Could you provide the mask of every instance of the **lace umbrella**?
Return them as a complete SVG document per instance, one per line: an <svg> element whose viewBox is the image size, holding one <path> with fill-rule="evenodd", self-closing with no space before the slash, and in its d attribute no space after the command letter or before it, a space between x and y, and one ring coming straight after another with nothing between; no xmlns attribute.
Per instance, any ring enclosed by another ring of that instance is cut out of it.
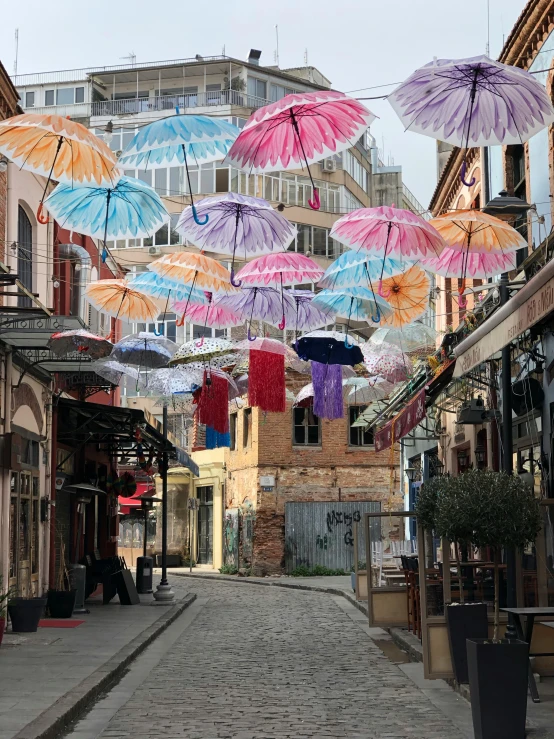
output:
<svg viewBox="0 0 554 739"><path fill-rule="evenodd" d="M411 374L413 368L411 360L404 354L400 352L387 350L377 350L368 342L361 346L364 364L371 376L381 377L391 383L396 383L405 381Z"/></svg>
<svg viewBox="0 0 554 739"><path fill-rule="evenodd" d="M180 346L170 361L170 365L187 364L193 362L202 362L209 363L213 358L227 355L235 349L233 343L225 339L217 338L205 338L202 343L193 340L185 343Z"/></svg>

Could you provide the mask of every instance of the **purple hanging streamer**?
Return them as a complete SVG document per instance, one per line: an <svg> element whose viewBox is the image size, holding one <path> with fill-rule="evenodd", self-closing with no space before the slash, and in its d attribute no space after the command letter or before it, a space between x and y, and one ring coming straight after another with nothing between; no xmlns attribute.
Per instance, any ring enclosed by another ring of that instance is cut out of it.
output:
<svg viewBox="0 0 554 739"><path fill-rule="evenodd" d="M314 412L318 417L331 420L343 417L343 399L342 376L342 369L341 365L330 365L312 361L311 366L312 381L314 389Z"/></svg>

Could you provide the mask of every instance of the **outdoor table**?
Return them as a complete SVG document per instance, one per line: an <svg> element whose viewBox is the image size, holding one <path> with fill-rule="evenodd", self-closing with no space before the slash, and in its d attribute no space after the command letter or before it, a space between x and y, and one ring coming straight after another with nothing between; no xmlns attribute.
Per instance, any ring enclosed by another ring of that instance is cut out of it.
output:
<svg viewBox="0 0 554 739"><path fill-rule="evenodd" d="M519 639L528 643L530 648L535 618L539 618L549 616L554 616L554 607L529 607L527 608L501 608L502 611L512 614L517 634ZM529 662L528 679L529 689L533 702L538 703L540 700L530 660ZM554 652L546 653L539 653L531 654L529 651L529 657L554 656ZM521 617L526 617L525 633L522 626Z"/></svg>

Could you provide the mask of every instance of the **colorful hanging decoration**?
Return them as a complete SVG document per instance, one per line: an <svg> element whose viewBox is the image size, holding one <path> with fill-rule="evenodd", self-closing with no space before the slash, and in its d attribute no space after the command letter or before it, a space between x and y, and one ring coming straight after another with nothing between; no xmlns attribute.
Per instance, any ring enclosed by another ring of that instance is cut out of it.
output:
<svg viewBox="0 0 554 739"><path fill-rule="evenodd" d="M96 309L122 320L130 322L155 322L159 314L159 309L152 299L132 288L126 280L118 279L107 279L88 284L86 290L87 297Z"/></svg>
<svg viewBox="0 0 554 739"><path fill-rule="evenodd" d="M206 370L204 373L204 378L201 392L198 401L198 418L199 422L208 426L218 433L225 434L229 432L228 395L229 395L228 382L221 374Z"/></svg>
<svg viewBox="0 0 554 739"><path fill-rule="evenodd" d="M285 385L285 359L284 354L250 348L249 355L248 394L248 401L251 406L260 408L263 412L284 412L286 408Z"/></svg>
<svg viewBox="0 0 554 739"><path fill-rule="evenodd" d="M318 417L331 420L343 417L343 396L342 375L341 366L337 364L323 364L312 360L312 381L314 392L314 401L313 406L314 412Z"/></svg>
<svg viewBox="0 0 554 739"><path fill-rule="evenodd" d="M393 314L384 317L382 324L396 327L400 327L410 323L421 316L427 309L429 302L430 281L425 271L417 266L413 266L404 273L398 274L383 280L382 284L383 294L387 295L386 300L393 309Z"/></svg>

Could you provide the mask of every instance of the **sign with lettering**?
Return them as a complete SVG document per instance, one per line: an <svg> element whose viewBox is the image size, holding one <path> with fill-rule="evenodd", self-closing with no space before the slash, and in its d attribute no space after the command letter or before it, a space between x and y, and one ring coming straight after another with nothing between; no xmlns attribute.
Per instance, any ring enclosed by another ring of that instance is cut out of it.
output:
<svg viewBox="0 0 554 739"><path fill-rule="evenodd" d="M554 310L554 277L511 314L469 349L457 358L454 377L461 377L483 362L490 358L504 347Z"/></svg>
<svg viewBox="0 0 554 739"><path fill-rule="evenodd" d="M376 451L381 451L391 447L392 443L397 441L406 435L418 425L426 417L425 404L425 389L422 389L406 406L400 413L382 428L376 432L374 442Z"/></svg>

